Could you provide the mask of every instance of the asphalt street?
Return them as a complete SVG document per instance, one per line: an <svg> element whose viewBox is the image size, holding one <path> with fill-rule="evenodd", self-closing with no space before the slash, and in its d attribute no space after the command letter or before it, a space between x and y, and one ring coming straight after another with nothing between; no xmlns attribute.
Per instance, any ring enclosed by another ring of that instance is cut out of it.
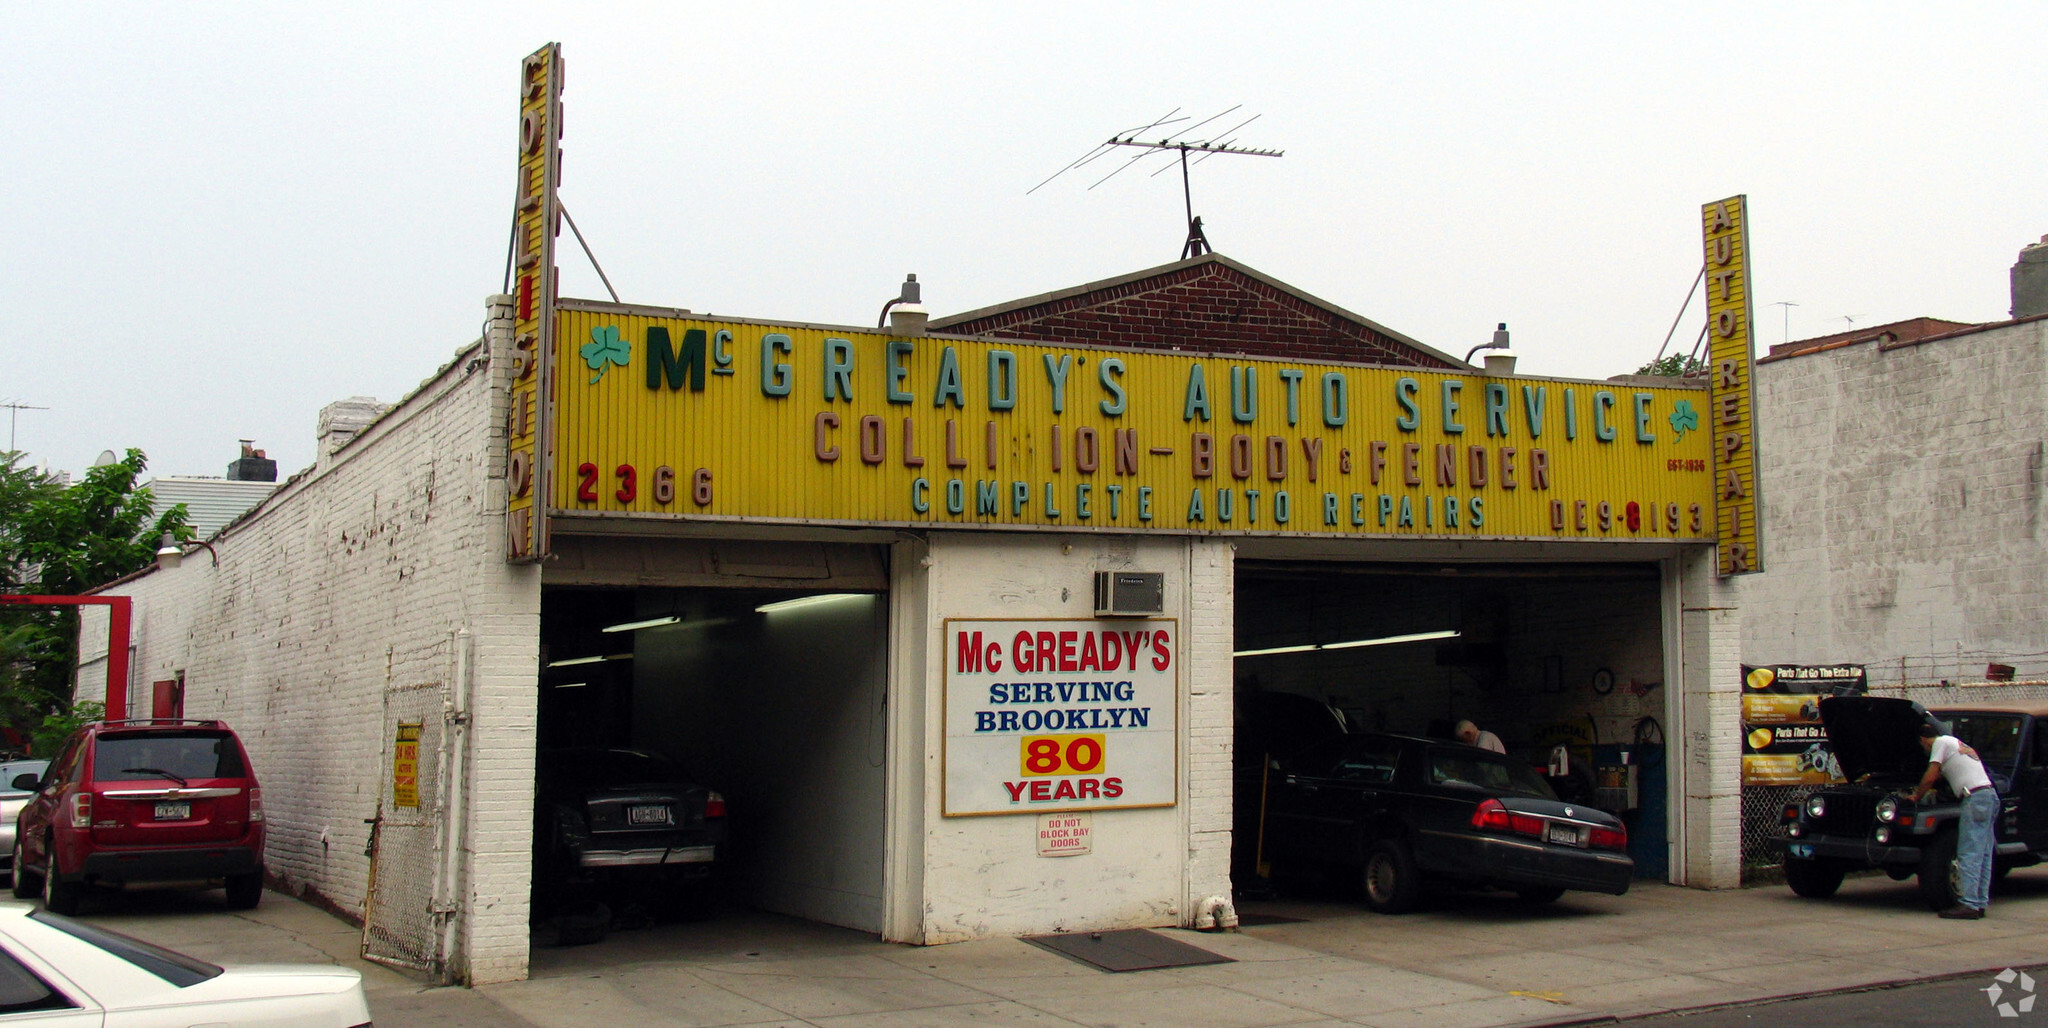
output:
<svg viewBox="0 0 2048 1028"><path fill-rule="evenodd" d="M1622 1022L1630 1028L1755 1028L1767 1025L1862 1025L1892 1028L1959 1028L2000 1025L2009 1028L2026 1028L2030 1025L2048 1026L2048 964L2003 970L2012 976L1977 973L1956 978L1695 1012L1660 1015Z"/></svg>

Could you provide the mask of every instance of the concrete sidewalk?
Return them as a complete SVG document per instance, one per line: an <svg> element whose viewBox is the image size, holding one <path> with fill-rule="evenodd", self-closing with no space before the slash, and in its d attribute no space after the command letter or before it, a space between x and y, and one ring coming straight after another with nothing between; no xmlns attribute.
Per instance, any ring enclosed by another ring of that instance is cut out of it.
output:
<svg viewBox="0 0 2048 1028"><path fill-rule="evenodd" d="M1622 898L1573 894L1548 907L1530 907L1496 895L1452 895L1413 915L1383 918L1341 900L1248 904L1244 912L1260 922L1232 935L1165 930L1165 934L1234 959L1235 963L1119 974L1105 973L1012 939L916 948L883 943L863 934L754 913L613 934L595 946L535 951L532 980L477 989L435 989L355 958L357 930L291 898L272 893L254 913L229 912L212 896L144 895L88 906L86 919L215 961L325 960L363 969L376 1022L383 1028L415 1026L933 1026L959 1024L1066 1026L1428 1025L1432 1028L1601 1020L2035 964L2048 957L2048 869L2014 872L1983 922L1943 921L1923 909L1911 882L1853 878L1832 901L1802 901L1781 886L1715 893L1644 884Z"/></svg>

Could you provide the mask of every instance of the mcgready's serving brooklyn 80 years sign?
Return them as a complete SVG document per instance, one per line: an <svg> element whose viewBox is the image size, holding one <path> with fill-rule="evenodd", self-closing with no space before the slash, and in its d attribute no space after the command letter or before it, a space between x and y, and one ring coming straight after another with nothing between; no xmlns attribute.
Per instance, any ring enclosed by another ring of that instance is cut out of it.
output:
<svg viewBox="0 0 2048 1028"><path fill-rule="evenodd" d="M557 311L550 508L559 515L950 527L1428 537L1712 541L1716 527L1706 394L1703 390L1093 348L983 339L908 338L839 329L721 320L565 300Z"/></svg>
<svg viewBox="0 0 2048 1028"><path fill-rule="evenodd" d="M943 814L957 816L1172 806L1177 800L1179 644L1174 619L1020 620L949 619L945 623Z"/></svg>

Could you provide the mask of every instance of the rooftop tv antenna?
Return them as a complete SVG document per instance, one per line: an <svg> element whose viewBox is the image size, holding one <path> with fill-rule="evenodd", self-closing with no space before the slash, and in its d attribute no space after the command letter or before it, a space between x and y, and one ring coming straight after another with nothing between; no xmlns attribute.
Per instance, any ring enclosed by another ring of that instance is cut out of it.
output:
<svg viewBox="0 0 2048 1028"><path fill-rule="evenodd" d="M9 410L10 432L8 450L13 452L16 448L15 441L15 429L19 411L24 410L49 410L47 407L32 405L15 401L0 403L0 409Z"/></svg>
<svg viewBox="0 0 2048 1028"><path fill-rule="evenodd" d="M1199 129L1239 110L1241 103L1155 140L1140 140L1139 135L1190 120L1177 108L1148 124L1121 131L1029 190L1028 195L1069 171L1083 167L1120 148L1131 148L1139 151L1124 163L1091 185L1091 190L1156 153L1177 154L1183 181L1184 205L1188 225L1181 260L1211 252L1199 218L1192 211L1188 154L1200 154L1192 163L1199 163L1217 154L1281 157L1284 151L1239 147L1237 133L1261 115L1254 115L1225 130L1202 138L1192 135ZM1155 176L1171 169L1170 163L1151 172Z"/></svg>

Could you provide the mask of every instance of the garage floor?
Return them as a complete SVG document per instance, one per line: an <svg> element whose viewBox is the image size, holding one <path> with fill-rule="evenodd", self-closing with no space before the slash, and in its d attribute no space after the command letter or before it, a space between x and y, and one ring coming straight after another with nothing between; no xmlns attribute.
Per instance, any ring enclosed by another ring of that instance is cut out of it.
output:
<svg viewBox="0 0 2048 1028"><path fill-rule="evenodd" d="M860 933L746 912L616 934L597 945L535 952L532 980L476 989L429 989L353 958L355 929L311 907L275 893L248 915L225 911L217 895L169 894L87 908L86 919L217 961L328 961L363 968L379 1026L434 1025L901 1025L983 1024L1244 1026L1295 1023L1452 1026L1535 1023L1642 1014L2036 964L2048 948L2048 868L2014 872L1983 922L1943 921L1923 910L1911 885L1878 877L1851 880L1833 901L1801 901L1780 885L1713 893L1649 884L1621 897L1571 895L1550 907L1527 908L1492 895L1455 895L1413 916L1382 918L1334 898L1253 904L1245 912L1284 919L1232 934L1164 933L1232 958L1234 963L1123 974L1102 973L1013 939L923 948L886 944Z"/></svg>

